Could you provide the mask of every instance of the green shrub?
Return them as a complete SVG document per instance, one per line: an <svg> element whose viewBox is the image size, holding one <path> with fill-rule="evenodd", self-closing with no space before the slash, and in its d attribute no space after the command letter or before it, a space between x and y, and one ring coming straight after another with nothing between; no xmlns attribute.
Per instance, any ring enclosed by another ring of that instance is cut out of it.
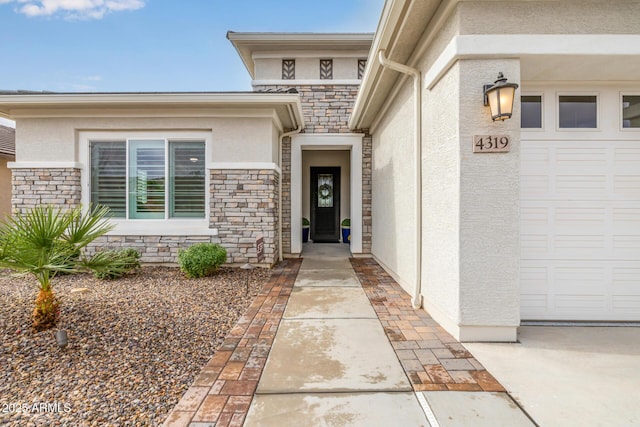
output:
<svg viewBox="0 0 640 427"><path fill-rule="evenodd" d="M345 219L341 222L341 226L344 227L350 227L350 220L351 219L347 218Z"/></svg>
<svg viewBox="0 0 640 427"><path fill-rule="evenodd" d="M227 250L218 244L206 243L198 243L186 249L181 249L178 254L178 260L181 270L190 278L198 278L213 275L218 269L227 259Z"/></svg>
<svg viewBox="0 0 640 427"><path fill-rule="evenodd" d="M109 280L118 278L131 271L140 267L140 254L136 249L130 248L123 248L125 249L103 251L95 255L94 258L101 257L111 262L104 262L104 267L95 270L93 275L97 278L103 280Z"/></svg>
<svg viewBox="0 0 640 427"><path fill-rule="evenodd" d="M310 226L310 223L308 219L303 217L302 220L302 226Z"/></svg>

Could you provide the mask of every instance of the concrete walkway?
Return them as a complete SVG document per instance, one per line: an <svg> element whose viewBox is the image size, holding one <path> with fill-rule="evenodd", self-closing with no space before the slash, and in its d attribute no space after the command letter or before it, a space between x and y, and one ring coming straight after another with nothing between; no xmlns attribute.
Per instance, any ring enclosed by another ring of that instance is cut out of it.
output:
<svg viewBox="0 0 640 427"><path fill-rule="evenodd" d="M413 310L410 296L371 258L349 259L348 245L317 244L304 246L303 259L288 259L277 265L263 288L165 420L165 427L318 426L387 426L392 425L442 427L465 426L530 426L534 425L517 406L502 386L467 349L453 338L423 310Z"/></svg>
<svg viewBox="0 0 640 427"><path fill-rule="evenodd" d="M429 426L427 419L402 367L381 325L350 264L348 245L324 245L306 246L303 262L244 425L249 426L385 426L392 425L415 426Z"/></svg>

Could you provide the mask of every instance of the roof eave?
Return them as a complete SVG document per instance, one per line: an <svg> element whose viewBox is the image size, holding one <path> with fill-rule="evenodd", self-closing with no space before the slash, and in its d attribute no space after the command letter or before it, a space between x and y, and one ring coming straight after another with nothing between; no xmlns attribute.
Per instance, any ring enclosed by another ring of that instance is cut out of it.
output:
<svg viewBox="0 0 640 427"><path fill-rule="evenodd" d="M451 0L419 0L386 0L378 27L374 37L367 65L348 125L352 129L368 129L372 123L375 115L370 111L375 103L388 95L388 84L384 93L380 88L382 82L394 81L401 77L398 73L391 71L385 71L378 60L378 53L383 50L389 59L403 63L409 58L397 58L396 48L407 46L416 46L420 40L421 33L402 31L408 19L418 19L412 16L412 7L417 6L432 11L419 14L426 26L435 15L439 6Z"/></svg>
<svg viewBox="0 0 640 427"><path fill-rule="evenodd" d="M374 35L373 33L293 33L259 32L241 32L227 31L227 38L233 45L250 75L252 79L255 79L255 63L253 59L253 54L257 47L273 46L275 50L280 50L308 48L315 49L323 48L329 50L342 46L361 45L362 49L368 50Z"/></svg>
<svg viewBox="0 0 640 427"><path fill-rule="evenodd" d="M45 111L57 108L63 108L152 107L157 108L188 107L208 108L225 107L236 107L277 108L286 105L290 111L284 122L290 122L294 128L304 125L302 108L299 95L292 93L264 93L248 92L246 93L88 93L64 94L38 94L0 95L0 116L14 120L18 118L12 114L12 110L20 109L41 110Z"/></svg>

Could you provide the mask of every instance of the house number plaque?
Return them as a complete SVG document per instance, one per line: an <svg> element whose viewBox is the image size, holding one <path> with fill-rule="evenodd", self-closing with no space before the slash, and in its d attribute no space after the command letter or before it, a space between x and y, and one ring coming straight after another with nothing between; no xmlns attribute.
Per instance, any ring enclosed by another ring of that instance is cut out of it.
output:
<svg viewBox="0 0 640 427"><path fill-rule="evenodd" d="M511 146L510 141L510 137L506 135L474 135L473 140L473 153L496 153L509 152Z"/></svg>

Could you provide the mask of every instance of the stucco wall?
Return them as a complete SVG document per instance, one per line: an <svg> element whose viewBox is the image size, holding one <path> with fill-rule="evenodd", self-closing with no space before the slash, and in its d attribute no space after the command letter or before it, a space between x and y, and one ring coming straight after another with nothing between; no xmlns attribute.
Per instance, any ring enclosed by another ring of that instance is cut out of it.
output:
<svg viewBox="0 0 640 427"><path fill-rule="evenodd" d="M362 54L351 57L340 57L334 58L329 54L325 56L319 56L314 58L290 56L283 56L287 59L295 59L295 80L317 80L320 78L319 63L320 59L333 59L333 80L347 79L352 80L357 79L358 63L358 59L362 59L367 57L367 52L362 52ZM280 80L282 77L282 58L259 58L254 60L255 64L255 80Z"/></svg>
<svg viewBox="0 0 640 427"><path fill-rule="evenodd" d="M640 5L639 1L617 0L600 1L596 0L565 0L561 1L513 1L489 2L483 1L461 2L459 6L461 34L636 34L640 25L640 16L638 12Z"/></svg>
<svg viewBox="0 0 640 427"><path fill-rule="evenodd" d="M520 317L519 308L519 153L520 121L519 102L515 102L513 118L502 122L491 122L489 107L482 107L482 82L490 80L496 69L502 71L516 82L520 81L520 65L518 59L490 60L463 60L459 62L460 76L460 138L461 170L460 193L460 296L461 326L518 326ZM509 135L512 145L509 153L479 154L471 152L473 135Z"/></svg>
<svg viewBox="0 0 640 427"><path fill-rule="evenodd" d="M11 214L11 197L12 179L11 170L7 168L7 163L14 160L12 159L0 156L0 220Z"/></svg>
<svg viewBox="0 0 640 427"><path fill-rule="evenodd" d="M311 203L310 198L310 167L337 166L341 168L340 185L340 221L350 217L350 151L323 151L303 151L302 156L302 216L311 219L310 210Z"/></svg>
<svg viewBox="0 0 640 427"><path fill-rule="evenodd" d="M388 270L407 292L412 293L415 285L415 271L416 255L414 250L416 237L415 199L416 195L414 181L414 114L412 82L408 81L373 134L372 185L373 190L372 203L372 253Z"/></svg>
<svg viewBox="0 0 640 427"><path fill-rule="evenodd" d="M213 145L210 150L209 162L277 162L277 139L273 139L273 124L271 118L213 118L67 118L45 119L21 119L16 135L17 145L16 162L69 162L78 161L77 129L87 130L91 129L110 130L173 130L188 129L211 130L213 137Z"/></svg>
<svg viewBox="0 0 640 427"><path fill-rule="evenodd" d="M447 317L449 322L457 323L459 316L459 267L460 259L459 248L460 236L459 232L460 210L460 150L459 121L460 117L459 102L460 68L456 63L431 91L427 91L424 98L423 143L422 161L423 169L423 273L422 293L426 308L435 311L431 314L437 316L435 310Z"/></svg>

